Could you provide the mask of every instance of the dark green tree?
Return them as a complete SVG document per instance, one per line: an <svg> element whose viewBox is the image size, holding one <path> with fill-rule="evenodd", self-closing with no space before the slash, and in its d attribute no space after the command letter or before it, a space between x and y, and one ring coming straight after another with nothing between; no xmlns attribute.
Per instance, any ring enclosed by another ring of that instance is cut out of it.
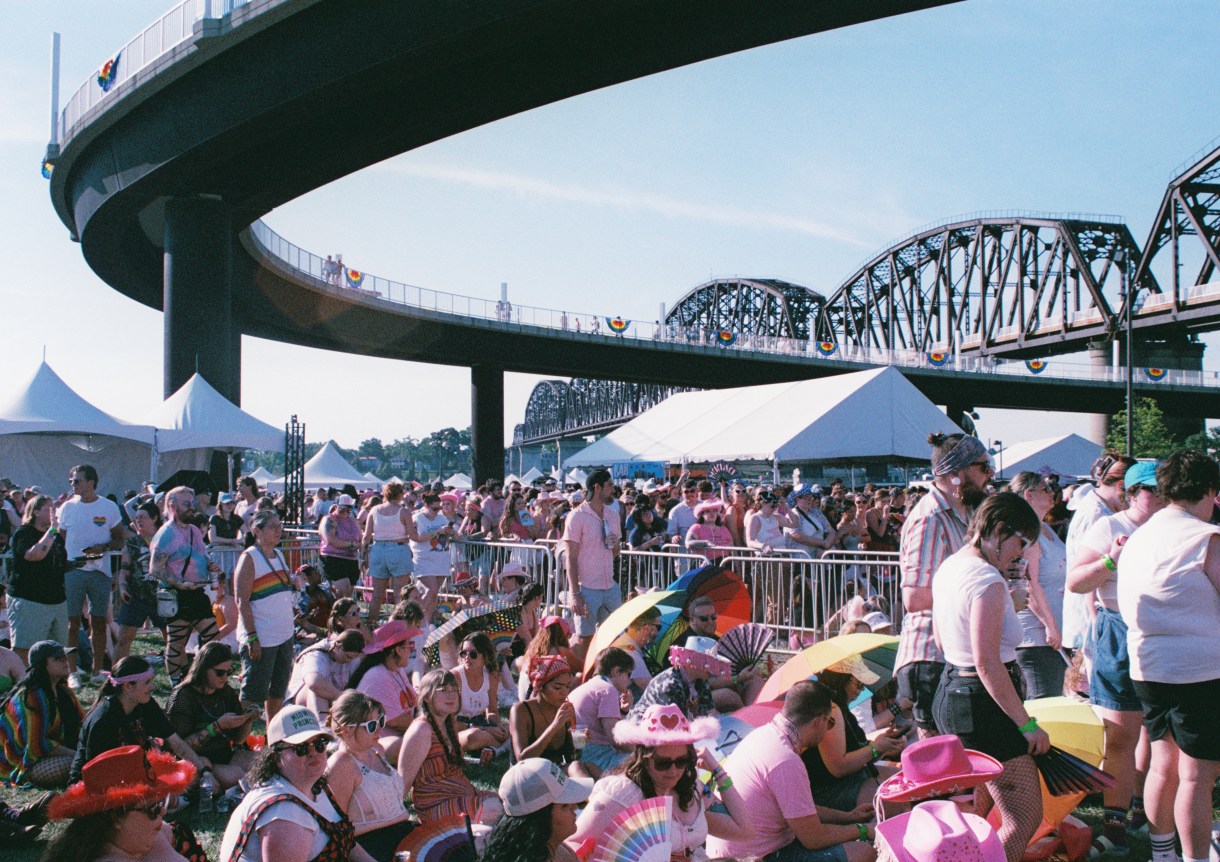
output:
<svg viewBox="0 0 1220 862"><path fill-rule="evenodd" d="M1137 396L1134 408L1132 434L1133 438L1134 456L1138 458L1164 458L1180 446L1165 425L1162 411L1153 398ZM1110 430L1107 436L1106 445L1121 452L1126 451L1126 410L1121 410L1111 417Z"/></svg>

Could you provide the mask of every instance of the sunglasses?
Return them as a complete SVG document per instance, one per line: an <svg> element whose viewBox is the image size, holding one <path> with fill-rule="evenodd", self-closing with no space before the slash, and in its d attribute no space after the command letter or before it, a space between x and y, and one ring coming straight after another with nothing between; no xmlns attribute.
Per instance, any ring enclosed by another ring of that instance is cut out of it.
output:
<svg viewBox="0 0 1220 862"><path fill-rule="evenodd" d="M684 771L691 765L692 761L690 756L683 756L675 758L667 758L651 755L650 759L654 768L658 771L664 772L676 768Z"/></svg>
<svg viewBox="0 0 1220 862"><path fill-rule="evenodd" d="M385 727L387 717L383 714L376 719L369 720L364 722L359 722L346 726L365 729L368 733L373 734L378 732Z"/></svg>
<svg viewBox="0 0 1220 862"><path fill-rule="evenodd" d="M994 473L994 468L989 460L981 460L979 461L973 462L968 466L978 467L988 473Z"/></svg>
<svg viewBox="0 0 1220 862"><path fill-rule="evenodd" d="M277 748L278 751L284 751L291 750L299 757L307 757L312 752L320 754L325 752L327 747L327 738L320 736L304 743L289 745L282 745Z"/></svg>
<svg viewBox="0 0 1220 862"><path fill-rule="evenodd" d="M467 651L459 651L458 654L459 658L469 658L473 659L479 657L481 654L476 650L469 650Z"/></svg>
<svg viewBox="0 0 1220 862"><path fill-rule="evenodd" d="M209 669L211 672L219 676L227 678L230 674L230 669L222 666L215 666Z"/></svg>
<svg viewBox="0 0 1220 862"><path fill-rule="evenodd" d="M716 613L711 615L701 615L696 617L696 620L703 622L708 622L717 620L718 616Z"/></svg>

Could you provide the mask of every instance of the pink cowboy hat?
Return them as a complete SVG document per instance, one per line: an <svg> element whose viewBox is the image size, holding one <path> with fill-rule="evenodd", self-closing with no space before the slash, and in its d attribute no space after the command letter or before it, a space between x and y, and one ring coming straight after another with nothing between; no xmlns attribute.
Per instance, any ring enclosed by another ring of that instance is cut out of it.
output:
<svg viewBox="0 0 1220 862"><path fill-rule="evenodd" d="M876 828L879 848L888 846L897 862L1004 862L1006 857L1002 846L993 828L980 816L962 813L955 803L944 799L920 803L911 811L880 823Z"/></svg>
<svg viewBox="0 0 1220 862"><path fill-rule="evenodd" d="M723 508L722 503L718 500L709 500L700 503L694 507L694 514L696 518L700 517L705 514L710 513L719 514Z"/></svg>
<svg viewBox="0 0 1220 862"><path fill-rule="evenodd" d="M939 796L953 795L987 782L999 776L1004 769L996 759L979 752L965 749L960 739L954 735L942 735L916 742L906 747L901 754L901 770L881 784L878 793L882 800L897 802L913 802Z"/></svg>
<svg viewBox="0 0 1220 862"><path fill-rule="evenodd" d="M401 620L392 620L377 628L373 634L373 640L362 649L364 654L373 654L420 635L422 631Z"/></svg>
<svg viewBox="0 0 1220 862"><path fill-rule="evenodd" d="M613 735L616 742L625 745L639 745L649 747L656 747L664 745L690 745L705 739L715 739L719 733L719 721L711 717L698 718L690 722L677 705L668 704L649 706L638 721L628 719L620 721L614 726Z"/></svg>
<svg viewBox="0 0 1220 862"><path fill-rule="evenodd" d="M671 646L669 652L670 664L683 669L706 670L712 677L727 678L731 675L731 665L728 660L719 656L716 651L717 642L711 638L692 636L687 639L684 646Z"/></svg>

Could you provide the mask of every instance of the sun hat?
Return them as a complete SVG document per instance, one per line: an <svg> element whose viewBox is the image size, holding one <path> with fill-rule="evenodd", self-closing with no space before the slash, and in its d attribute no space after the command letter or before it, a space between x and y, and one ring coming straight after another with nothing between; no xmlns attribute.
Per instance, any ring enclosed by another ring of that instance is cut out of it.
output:
<svg viewBox="0 0 1220 862"><path fill-rule="evenodd" d="M468 571L460 571L455 574L451 580L451 586L455 588L474 588L476 585L476 580L472 574Z"/></svg>
<svg viewBox="0 0 1220 862"><path fill-rule="evenodd" d="M1124 486L1129 488L1135 485L1141 485L1156 488L1157 484L1156 470L1159 462L1151 461L1140 461L1129 468L1124 476Z"/></svg>
<svg viewBox="0 0 1220 862"><path fill-rule="evenodd" d="M565 636L570 638L572 633L572 629L571 625L564 617L555 615L548 615L540 620L540 627L545 628L555 624L559 625L563 630Z"/></svg>
<svg viewBox="0 0 1220 862"><path fill-rule="evenodd" d="M652 747L667 745L690 745L701 740L718 738L720 721L712 717L697 718L692 723L678 706L673 704L655 704L648 707L636 721L630 718L619 721L614 727L613 735L616 742L625 745L638 745Z"/></svg>
<svg viewBox="0 0 1220 862"><path fill-rule="evenodd" d="M499 786L499 794L506 815L517 817L531 814L553 804L570 804L584 802L590 797L594 782L591 778L570 777L553 762L544 758L535 757L524 759L512 766L503 776Z"/></svg>
<svg viewBox="0 0 1220 862"><path fill-rule="evenodd" d="M706 513L712 512L718 514L722 511L722 503L718 500L708 500L699 503L694 508L694 514L696 518L700 517Z"/></svg>
<svg viewBox="0 0 1220 862"><path fill-rule="evenodd" d="M1004 862L1006 857L1002 846L993 828L982 818L976 815L963 813L954 802L946 800L935 800L920 804L911 811L882 822L876 828L879 848L888 847L897 862Z"/></svg>
<svg viewBox="0 0 1220 862"><path fill-rule="evenodd" d="M498 577L502 580L505 578L517 578L524 582L528 582L530 580L529 576L524 569L519 563L507 563L500 572Z"/></svg>
<svg viewBox="0 0 1220 862"><path fill-rule="evenodd" d="M901 754L901 770L881 784L877 794L885 801L912 802L939 796L953 795L987 782L999 776L1004 769L997 760L983 753L966 749L956 735L941 735L909 744Z"/></svg>
<svg viewBox="0 0 1220 862"><path fill-rule="evenodd" d="M130 745L104 751L82 767L80 780L50 802L48 816L52 819L72 819L111 810L139 808L184 792L194 779L196 772L194 765L159 751L146 752L140 746Z"/></svg>
<svg viewBox="0 0 1220 862"><path fill-rule="evenodd" d="M711 638L699 636L692 636L687 638L683 646L674 645L669 648L670 663L682 669L706 670L712 677L727 678L731 675L731 663L717 654L717 642Z"/></svg>
<svg viewBox="0 0 1220 862"><path fill-rule="evenodd" d="M552 680L563 674L571 674L572 670L566 660L559 656L553 655L535 656L531 661L528 671L528 678L535 691L539 690Z"/></svg>
<svg viewBox="0 0 1220 862"><path fill-rule="evenodd" d="M854 655L828 666L826 670L850 675L863 685L873 685L880 681L880 676L866 666L862 658L858 655Z"/></svg>
<svg viewBox="0 0 1220 862"><path fill-rule="evenodd" d="M346 494L342 494L334 501L334 505L340 508L345 508L343 507L351 508L355 506L355 501L352 496Z"/></svg>
<svg viewBox="0 0 1220 862"><path fill-rule="evenodd" d="M366 645L363 651L366 654L372 654L381 651L422 634L422 630L412 626L401 620L392 620L377 628L374 632L372 641Z"/></svg>
<svg viewBox="0 0 1220 862"><path fill-rule="evenodd" d="M289 706L280 710L267 725L267 745L284 744L293 745L308 741L320 735L333 739L335 738L332 732L321 726L318 717L310 708L302 706Z"/></svg>

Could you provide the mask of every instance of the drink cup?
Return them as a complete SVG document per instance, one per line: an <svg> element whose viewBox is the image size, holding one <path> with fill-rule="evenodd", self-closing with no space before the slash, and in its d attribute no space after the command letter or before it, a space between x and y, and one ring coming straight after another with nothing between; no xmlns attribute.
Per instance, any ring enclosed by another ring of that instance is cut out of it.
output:
<svg viewBox="0 0 1220 862"><path fill-rule="evenodd" d="M573 743L576 750L579 751L584 749L587 743L588 737L588 727L577 725L572 731Z"/></svg>

